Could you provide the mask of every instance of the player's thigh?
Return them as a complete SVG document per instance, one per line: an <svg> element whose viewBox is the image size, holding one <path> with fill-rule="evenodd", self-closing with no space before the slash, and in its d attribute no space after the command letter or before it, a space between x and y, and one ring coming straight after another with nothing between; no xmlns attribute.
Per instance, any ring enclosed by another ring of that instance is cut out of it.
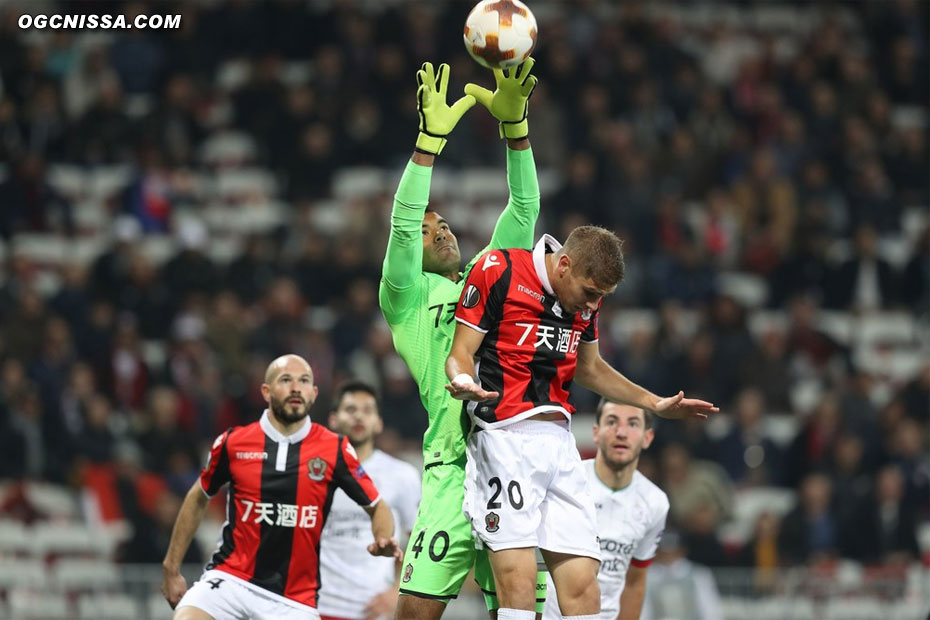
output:
<svg viewBox="0 0 930 620"><path fill-rule="evenodd" d="M540 506L545 496L549 478L546 448L552 437L546 435L536 435L500 430L475 432L468 440L468 459L466 467L465 510L476 534L489 549L498 550L537 546L537 533L541 519Z"/></svg>
<svg viewBox="0 0 930 620"><path fill-rule="evenodd" d="M600 562L600 549L597 530L597 517L593 498L590 493L586 475L572 438L561 442L554 454L558 466L550 481L546 498L541 506L542 522L539 532L539 548L549 551L592 558L596 562Z"/></svg>
<svg viewBox="0 0 930 620"><path fill-rule="evenodd" d="M486 549L482 549L477 552L475 563L474 578L485 599L486 606L491 615L492 620L496 619L496 610L500 608L493 573ZM544 561L537 548L536 554L537 562L536 607L537 617L540 619L546 604L548 575Z"/></svg>
<svg viewBox="0 0 930 620"><path fill-rule="evenodd" d="M205 611L193 606L187 605L185 607L177 607L173 616L173 620L218 620Z"/></svg>
<svg viewBox="0 0 930 620"><path fill-rule="evenodd" d="M237 584L218 571L207 571L187 591L177 605L173 620L206 620L210 619L219 620L249 620L249 601L245 600L245 588Z"/></svg>
<svg viewBox="0 0 930 620"><path fill-rule="evenodd" d="M582 599L599 600L599 591L597 580L599 561L589 557L542 550L542 554L548 567L558 598L559 607L565 610L565 603Z"/></svg>
<svg viewBox="0 0 930 620"><path fill-rule="evenodd" d="M423 496L405 553L401 575L400 593L408 595L447 602L458 594L464 581L474 564L475 547L470 524L462 510L464 487L464 469L461 464L434 466L424 472Z"/></svg>
<svg viewBox="0 0 930 620"><path fill-rule="evenodd" d="M260 595L256 594L250 607L252 612L249 620L320 620L320 616L317 610L308 606L296 604L289 604L271 596Z"/></svg>

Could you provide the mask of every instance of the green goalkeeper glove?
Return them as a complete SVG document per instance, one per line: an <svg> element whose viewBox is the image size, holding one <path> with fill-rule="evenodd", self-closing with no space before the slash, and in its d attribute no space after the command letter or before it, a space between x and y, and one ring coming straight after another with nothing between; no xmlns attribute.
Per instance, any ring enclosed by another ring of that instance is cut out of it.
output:
<svg viewBox="0 0 930 620"><path fill-rule="evenodd" d="M418 88L417 93L417 106L419 118L419 133L416 145L417 150L437 155L441 152L446 142L446 137L452 130L466 111L470 109L476 102L475 98L469 95L463 96L450 107L446 103L450 69L448 64L442 63L436 73L431 63L425 62L417 73Z"/></svg>
<svg viewBox="0 0 930 620"><path fill-rule="evenodd" d="M537 78L530 74L535 62L534 58L528 58L525 62L509 71L509 75L500 69L493 69L497 88L492 92L471 82L465 86L465 93L472 96L489 110L500 123L500 134L502 138L521 139L528 136L528 101L537 83Z"/></svg>

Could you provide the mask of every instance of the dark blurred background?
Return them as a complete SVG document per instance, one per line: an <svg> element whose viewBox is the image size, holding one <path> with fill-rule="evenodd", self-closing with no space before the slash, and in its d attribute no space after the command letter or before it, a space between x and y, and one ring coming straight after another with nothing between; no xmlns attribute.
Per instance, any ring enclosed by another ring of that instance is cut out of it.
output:
<svg viewBox="0 0 930 620"><path fill-rule="evenodd" d="M459 34L471 2L220 0L197 2L33 2L0 4L0 509L11 540L57 519L115 532L107 556L124 563L160 562L180 498L195 479L211 439L228 426L256 421L263 407L259 389L266 363L287 351L311 360L321 392L314 419L324 421L334 385L351 376L376 384L387 428L380 445L416 463L426 416L376 304L393 190L416 139L415 70L425 61L451 63L453 93L470 80L490 86L491 75L467 57ZM541 28L529 125L544 198L538 230L563 238L574 225L591 222L611 228L625 239L628 278L604 304L601 350L627 376L661 394L684 391L716 402L724 411L710 423L661 423L642 469L667 491L690 559L712 567L818 567L834 577L843 565L906 581L908 566L930 561L930 264L928 124L928 3L920 1L651 3L579 1L530 3ZM504 147L491 116L478 107L464 118L435 168L432 203L452 224L466 257L481 249L506 198ZM20 30L22 13L181 14L181 28L172 30ZM591 454L587 417L574 425L583 454ZM772 594L778 587L762 580L751 591ZM595 401L579 392L578 405L590 411ZM42 555L12 546L12 558ZM192 563L210 552L194 547Z"/></svg>

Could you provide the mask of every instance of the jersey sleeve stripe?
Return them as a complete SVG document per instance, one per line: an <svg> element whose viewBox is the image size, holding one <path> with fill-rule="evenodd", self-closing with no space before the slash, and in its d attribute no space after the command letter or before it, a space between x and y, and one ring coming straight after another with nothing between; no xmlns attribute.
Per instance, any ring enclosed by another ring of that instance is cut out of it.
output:
<svg viewBox="0 0 930 620"><path fill-rule="evenodd" d="M479 327L461 318L456 317L456 321L469 327L483 334L488 332L488 330Z"/></svg>
<svg viewBox="0 0 930 620"><path fill-rule="evenodd" d="M650 566L654 559L654 558L643 560L632 558L631 561L631 565L640 568L644 568Z"/></svg>

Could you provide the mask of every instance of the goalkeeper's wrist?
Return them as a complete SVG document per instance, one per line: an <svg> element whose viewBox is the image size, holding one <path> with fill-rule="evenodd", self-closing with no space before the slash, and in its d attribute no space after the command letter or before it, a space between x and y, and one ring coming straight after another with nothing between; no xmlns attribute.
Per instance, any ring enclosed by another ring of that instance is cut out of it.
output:
<svg viewBox="0 0 930 620"><path fill-rule="evenodd" d="M418 136L416 143L416 149L423 152L435 155L439 155L447 142L446 138L438 136L432 136L421 131Z"/></svg>
<svg viewBox="0 0 930 620"><path fill-rule="evenodd" d="M528 135L528 121L525 117L523 120L516 122L511 122L501 121L499 125L500 137L508 139L518 140L526 138Z"/></svg>

